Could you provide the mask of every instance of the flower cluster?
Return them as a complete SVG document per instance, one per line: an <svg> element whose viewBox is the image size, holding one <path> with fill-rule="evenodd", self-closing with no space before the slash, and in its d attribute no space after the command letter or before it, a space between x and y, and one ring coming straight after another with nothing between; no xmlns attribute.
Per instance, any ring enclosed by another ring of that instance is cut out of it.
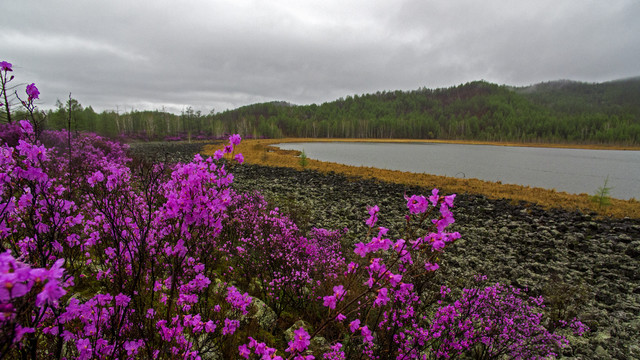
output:
<svg viewBox="0 0 640 360"><path fill-rule="evenodd" d="M209 158L196 155L189 163L133 165L124 145L90 134L45 131L38 135L30 121L11 122L0 128L0 333L0 358L32 358L49 357L73 359L152 358L162 359L245 358L309 360L313 359L384 358L410 359L447 358L479 351L492 358L503 354L515 358L547 357L568 343L565 338L544 328L542 298L527 298L519 289L497 285L462 290L457 298L449 288L441 287L439 301L431 281L439 259L461 235L447 229L455 222L453 214L455 195L441 196L435 188L429 196L417 195L406 196L408 215L403 238L391 239L389 229L377 226L380 206L368 207L368 234L354 245L343 240L346 230L313 229L305 234L288 217L271 208L260 194L236 194L229 164L243 161L242 155L234 153L241 141L240 135L230 135L229 144ZM5 61L0 63L3 97L13 65ZM558 324L580 334L588 330L576 319ZM27 87L27 108L40 96L33 83ZM310 326L290 326L297 320L308 321ZM328 342L320 347L320 336Z"/></svg>
<svg viewBox="0 0 640 360"><path fill-rule="evenodd" d="M64 279L63 259L58 259L50 269L42 268L33 268L28 265L17 260L11 255L11 250L0 254L0 337L3 341L5 347L14 344L20 343L24 335L28 333L34 333L36 328L41 325L44 313L42 311L59 306L59 299L66 294ZM30 318L25 318L21 310L25 307L36 307L43 310Z"/></svg>

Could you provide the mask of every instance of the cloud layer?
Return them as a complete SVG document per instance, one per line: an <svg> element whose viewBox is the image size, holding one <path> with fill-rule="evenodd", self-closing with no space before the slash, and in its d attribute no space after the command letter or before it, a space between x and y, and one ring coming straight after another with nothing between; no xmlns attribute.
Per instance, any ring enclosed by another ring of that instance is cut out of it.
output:
<svg viewBox="0 0 640 360"><path fill-rule="evenodd" d="M3 5L3 20L0 26L1 60L13 62L17 81L37 83L42 93L42 107L52 107L57 99L65 100L70 93L84 105L91 105L98 111L108 109L162 109L179 112L189 106L204 112L225 110L256 102L282 100L300 104L320 103L348 95L386 90L446 87L480 79L502 84L525 85L548 80L563 79L597 82L640 75L640 2L633 0L592 1L546 0L531 2L454 0L450 1L405 0L401 1L365 0L270 1L248 0L122 1L21 0Z"/></svg>

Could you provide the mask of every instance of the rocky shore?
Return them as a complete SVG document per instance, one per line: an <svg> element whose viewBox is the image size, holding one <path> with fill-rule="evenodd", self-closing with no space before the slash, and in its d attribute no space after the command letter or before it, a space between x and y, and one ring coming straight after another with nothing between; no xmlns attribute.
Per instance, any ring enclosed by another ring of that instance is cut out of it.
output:
<svg viewBox="0 0 640 360"><path fill-rule="evenodd" d="M490 281L504 283L528 289L531 296L543 295L552 311L560 311L563 317L576 315L592 329L583 338L570 338L571 346L563 350L562 359L640 359L640 219L599 219L592 215L562 210L546 210L527 203L512 204L509 200L492 200L472 194L458 194L456 201L454 230L462 233L462 238L447 250L441 261L440 277L453 285L476 274L486 274ZM406 203L402 194L427 194L431 190L347 177L337 174L323 174L312 171L300 171L284 168L244 165L233 167L236 189L243 191L260 190L268 200L293 217L301 227L349 228L348 241L354 241L366 233L366 206L376 205L380 206L380 225L393 229L401 229L406 211Z"/></svg>
<svg viewBox="0 0 640 360"><path fill-rule="evenodd" d="M594 215L557 209L547 210L528 203L513 204L508 200L493 200L473 194L457 194L454 211L456 222L452 227L462 234L462 238L448 248L440 262L439 278L454 287L478 274L486 274L489 280L528 289L531 296L543 295L550 311L560 311L563 317L577 316L592 329L585 337L570 338L571 346L563 351L561 359L640 359L640 219L601 219ZM377 205L381 208L379 225L391 228L389 236L398 236L394 231L403 227L406 204L403 194L428 194L432 188L419 188L343 176L335 173L325 174L313 171L299 171L288 168L255 166L245 164L231 169L235 177L234 186L239 191L259 191L273 204L292 217L303 230L313 227L332 229L349 228L345 241L359 242L366 233L367 206ZM202 144L146 144L132 145L132 154L157 161L188 161L202 148Z"/></svg>

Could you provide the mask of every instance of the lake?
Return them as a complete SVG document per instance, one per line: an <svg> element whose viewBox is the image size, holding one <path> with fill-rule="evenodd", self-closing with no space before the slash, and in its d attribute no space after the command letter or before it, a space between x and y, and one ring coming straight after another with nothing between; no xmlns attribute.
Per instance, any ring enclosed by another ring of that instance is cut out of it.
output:
<svg viewBox="0 0 640 360"><path fill-rule="evenodd" d="M583 193L594 194L602 186L608 175L608 185L612 187L610 196L621 199L640 198L640 151L600 150L518 147L432 143L414 143L408 144L382 143L312 142L277 144L281 149L305 151L307 158L356 166L363 166L463 178L475 178L483 180L545 188L577 194Z"/></svg>

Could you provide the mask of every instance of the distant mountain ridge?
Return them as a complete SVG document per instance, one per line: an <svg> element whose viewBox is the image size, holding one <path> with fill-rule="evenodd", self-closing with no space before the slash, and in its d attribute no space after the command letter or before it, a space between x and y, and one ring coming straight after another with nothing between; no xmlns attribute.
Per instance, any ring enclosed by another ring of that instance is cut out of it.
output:
<svg viewBox="0 0 640 360"><path fill-rule="evenodd" d="M523 87L499 85L483 81L475 81L447 88L432 89L422 88L410 91L380 91L372 94L354 95L321 104L293 105L283 100L249 105L215 114L202 115L189 109L180 116L157 111L134 112L123 114L108 112L97 114L83 108L82 116L78 116L77 128L106 133L151 138L198 136L203 138L230 133L237 133L258 137L390 138L532 142L633 145L640 145L640 77L600 83L586 83L568 80L551 81ZM63 109L49 113L51 127L64 127L67 119Z"/></svg>

